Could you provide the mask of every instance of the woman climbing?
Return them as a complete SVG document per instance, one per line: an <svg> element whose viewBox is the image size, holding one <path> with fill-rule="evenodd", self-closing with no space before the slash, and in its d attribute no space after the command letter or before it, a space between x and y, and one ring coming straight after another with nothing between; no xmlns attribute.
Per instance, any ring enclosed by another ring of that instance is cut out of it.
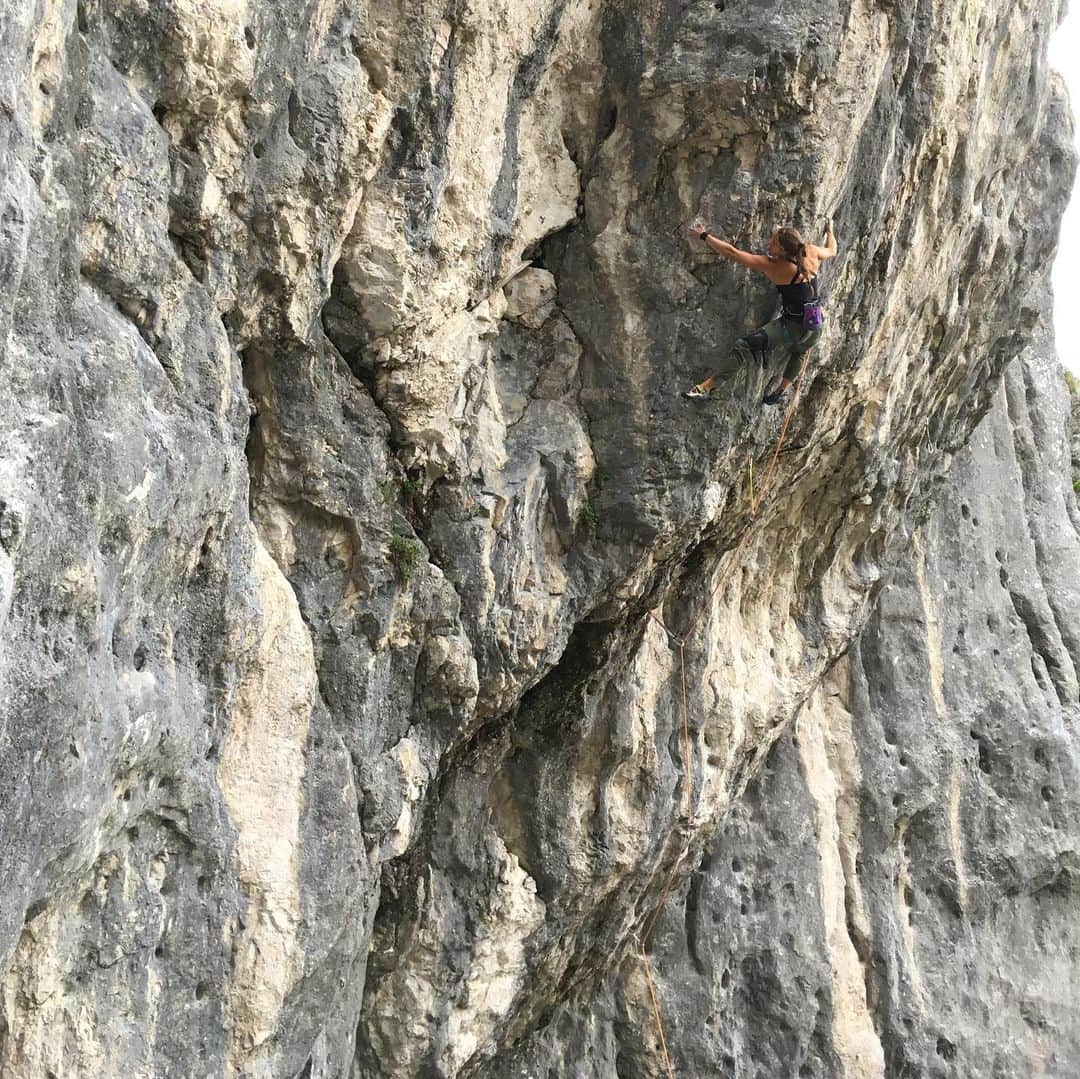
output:
<svg viewBox="0 0 1080 1079"><path fill-rule="evenodd" d="M702 225L690 228L690 237L702 239L713 251L766 276L776 286L781 298L782 310L779 316L764 326L739 339L733 350L744 363L756 356L764 366L773 347L785 348L789 357L781 379L764 397L764 403L770 405L779 403L792 385L800 370L802 358L820 336L823 317L815 280L822 262L836 254L837 246L830 222L827 226L825 246L806 244L794 228L781 228L774 233L769 243L767 256L747 253L712 235ZM714 375L683 393L690 399L707 398L718 376Z"/></svg>

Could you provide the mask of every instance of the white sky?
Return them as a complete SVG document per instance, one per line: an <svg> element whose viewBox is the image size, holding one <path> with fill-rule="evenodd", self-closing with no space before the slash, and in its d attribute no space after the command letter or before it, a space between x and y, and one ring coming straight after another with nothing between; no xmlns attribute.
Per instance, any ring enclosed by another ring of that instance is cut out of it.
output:
<svg viewBox="0 0 1080 1079"><path fill-rule="evenodd" d="M1064 365L1080 376L1080 335L1077 331L1075 314L1068 320L1070 306L1075 311L1080 298L1080 184L1074 187L1071 199L1063 220L1058 253L1052 273L1055 308L1054 319L1058 353ZM1050 63L1064 75L1068 87L1074 118L1080 118L1080 13L1080 0L1069 0L1068 15L1051 42ZM1075 131L1078 149L1080 149L1080 122Z"/></svg>

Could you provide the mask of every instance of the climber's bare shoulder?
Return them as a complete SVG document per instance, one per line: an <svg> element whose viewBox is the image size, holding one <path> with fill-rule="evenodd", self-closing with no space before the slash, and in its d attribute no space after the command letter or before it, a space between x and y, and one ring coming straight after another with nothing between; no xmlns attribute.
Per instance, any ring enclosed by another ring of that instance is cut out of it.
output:
<svg viewBox="0 0 1080 1079"><path fill-rule="evenodd" d="M791 283L795 269L794 263L786 259L773 258L765 256L759 256L765 264L760 270L774 285L787 285ZM805 262L812 276L817 272L819 263L808 252Z"/></svg>

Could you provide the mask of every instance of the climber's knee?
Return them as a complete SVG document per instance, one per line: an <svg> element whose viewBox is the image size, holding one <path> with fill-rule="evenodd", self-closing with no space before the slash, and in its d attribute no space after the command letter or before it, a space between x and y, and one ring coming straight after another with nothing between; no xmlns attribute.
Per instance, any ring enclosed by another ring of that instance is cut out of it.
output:
<svg viewBox="0 0 1080 1079"><path fill-rule="evenodd" d="M755 357L763 366L767 363L770 346L768 334L763 330L757 330L739 339L737 350L746 358Z"/></svg>

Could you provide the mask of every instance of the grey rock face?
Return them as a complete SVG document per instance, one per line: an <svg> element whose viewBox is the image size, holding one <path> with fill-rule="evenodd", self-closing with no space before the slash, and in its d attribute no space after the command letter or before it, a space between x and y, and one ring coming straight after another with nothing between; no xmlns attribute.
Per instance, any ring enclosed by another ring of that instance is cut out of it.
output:
<svg viewBox="0 0 1080 1079"><path fill-rule="evenodd" d="M1070 386L1071 412L1071 429L1072 433L1071 444L1071 453L1074 484L1080 480L1080 394L1076 389L1076 385L1074 381Z"/></svg>
<svg viewBox="0 0 1080 1079"><path fill-rule="evenodd" d="M887 1068L893 1073L939 1070L945 1074L1069 1075L1080 1051L1075 1023L1077 862L1075 835L1080 764L1077 613L1080 525L1068 470L1068 394L1045 336L1026 360L1010 366L992 411L953 470L948 494L859 644L853 667L853 722L862 733L864 873L872 940L889 941L867 987L878 1008ZM913 648L921 623L924 647Z"/></svg>
<svg viewBox="0 0 1080 1079"><path fill-rule="evenodd" d="M240 3L0 0L0 418L0 761L0 1072L17 1076L111 1074L292 1076L501 1074L562 1004L622 963L628 972L586 1022L631 1069L659 1067L642 979L625 957L673 864L689 873L712 829L738 812L746 785L864 623L881 579L929 508L935 483L986 407L997 374L1024 346L1037 317L1029 286L1051 254L1072 164L1061 92L1044 63L1057 3L936 5L680 3ZM781 456L773 495L752 521L745 493L748 458L762 474L781 421L756 407L769 371L733 371L710 406L693 412L675 391L727 359L726 343L767 316L766 291L681 239L694 215L747 246L789 220L813 229L834 213L844 250L829 274L830 318ZM1042 627L1043 677L1059 704L1076 684L1066 615L1031 597L1025 623ZM704 822L686 850L673 829L684 798L678 651L656 619L686 637L693 809ZM825 1018L798 1036L826 1054ZM722 588L723 556L751 531ZM1050 558L1061 533L1031 539ZM873 1040L858 1019L851 1045Z"/></svg>
<svg viewBox="0 0 1080 1079"><path fill-rule="evenodd" d="M1080 1053L1077 1026L1077 825L1080 758L1075 589L1080 569L1080 533L1068 465L1071 405L1045 324L1031 350L1009 367L988 415L958 456L932 519L918 532L851 653L835 666L705 850L659 922L654 959L672 1062L678 1075L929 1075L1070 1076ZM520 1050L512 1075L664 1075L657 1047L634 1007L642 964L628 958L594 1001L582 999Z"/></svg>

